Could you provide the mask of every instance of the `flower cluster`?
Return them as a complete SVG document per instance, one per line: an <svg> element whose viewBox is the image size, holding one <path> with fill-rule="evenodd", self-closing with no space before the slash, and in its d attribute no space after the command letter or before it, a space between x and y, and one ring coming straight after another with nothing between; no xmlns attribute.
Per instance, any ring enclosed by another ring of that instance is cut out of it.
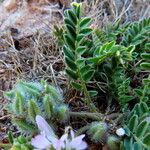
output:
<svg viewBox="0 0 150 150"><path fill-rule="evenodd" d="M32 139L31 143L35 148L37 150L53 149L58 150L73 150L71 149L78 150L83 150L87 148L87 146L86 142L83 141L83 139L85 136L86 135L82 135L75 137L75 133L71 129L69 133L69 127L68 129L66 133L65 133L59 138L56 136L53 130L48 124L45 120L45 119L38 115L37 117L36 115L36 122L40 131L40 134L36 136Z"/></svg>

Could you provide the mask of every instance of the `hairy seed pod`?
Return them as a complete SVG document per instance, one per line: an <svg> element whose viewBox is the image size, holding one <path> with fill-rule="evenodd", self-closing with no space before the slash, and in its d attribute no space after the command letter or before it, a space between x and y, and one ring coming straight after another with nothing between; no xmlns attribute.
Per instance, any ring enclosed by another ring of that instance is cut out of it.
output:
<svg viewBox="0 0 150 150"><path fill-rule="evenodd" d="M115 136L109 136L107 140L107 145L109 149L110 150L119 150L120 146L119 142L120 142L118 138Z"/></svg>
<svg viewBox="0 0 150 150"><path fill-rule="evenodd" d="M91 137L91 138L94 142L98 142L101 141L106 132L108 128L106 123L102 122L92 122L90 126L90 128L88 132L88 133Z"/></svg>
<svg viewBox="0 0 150 150"><path fill-rule="evenodd" d="M67 106L63 104L63 105L58 106L57 111L58 116L61 121L65 121L68 117L69 116L68 111L68 107Z"/></svg>
<svg viewBox="0 0 150 150"><path fill-rule="evenodd" d="M37 104L34 100L29 100L28 105L28 115L31 121L34 122L35 122L35 118L37 114L38 116L40 114L40 110Z"/></svg>
<svg viewBox="0 0 150 150"><path fill-rule="evenodd" d="M51 117L54 110L53 109L53 105L49 95L45 95L44 98L44 102L43 100L44 106L45 115L48 119L49 118Z"/></svg>

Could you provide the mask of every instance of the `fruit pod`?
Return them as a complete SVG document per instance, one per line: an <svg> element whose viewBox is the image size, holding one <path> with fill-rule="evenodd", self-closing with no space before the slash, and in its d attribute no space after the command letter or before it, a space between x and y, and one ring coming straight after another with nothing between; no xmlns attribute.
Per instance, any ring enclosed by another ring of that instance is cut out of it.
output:
<svg viewBox="0 0 150 150"><path fill-rule="evenodd" d="M59 121L63 121L67 120L67 119L69 115L69 110L67 106L63 104L59 106L57 106L57 110L56 111L58 112L56 112L58 116L58 118L61 120Z"/></svg>
<svg viewBox="0 0 150 150"><path fill-rule="evenodd" d="M54 110L54 108L52 107L54 107L50 97L49 95L46 95L45 94L43 103L44 107L44 111L46 118L51 118L52 114Z"/></svg>
<svg viewBox="0 0 150 150"><path fill-rule="evenodd" d="M108 136L107 142L107 146L109 150L119 150L120 146L120 142L118 138L115 136L109 135L111 136Z"/></svg>
<svg viewBox="0 0 150 150"><path fill-rule="evenodd" d="M103 138L108 128L106 123L102 122L92 122L90 126L90 128L88 132L88 133L91 137L91 139L95 142L100 142Z"/></svg>
<svg viewBox="0 0 150 150"><path fill-rule="evenodd" d="M34 123L35 121L35 119L36 115L42 114L40 112L40 110L37 103L33 100L29 100L28 105L28 115L30 120Z"/></svg>

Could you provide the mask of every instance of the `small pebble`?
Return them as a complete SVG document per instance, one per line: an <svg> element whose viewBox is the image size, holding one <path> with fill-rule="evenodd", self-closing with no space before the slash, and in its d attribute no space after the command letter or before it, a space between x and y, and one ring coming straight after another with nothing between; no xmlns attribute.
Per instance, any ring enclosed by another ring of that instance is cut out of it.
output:
<svg viewBox="0 0 150 150"><path fill-rule="evenodd" d="M121 137L125 135L125 130L122 128L120 128L116 130L116 134Z"/></svg>

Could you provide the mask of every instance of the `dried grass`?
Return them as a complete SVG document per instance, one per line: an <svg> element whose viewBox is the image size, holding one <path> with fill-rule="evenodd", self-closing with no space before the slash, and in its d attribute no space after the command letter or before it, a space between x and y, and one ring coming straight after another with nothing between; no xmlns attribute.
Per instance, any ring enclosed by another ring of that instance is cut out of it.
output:
<svg viewBox="0 0 150 150"><path fill-rule="evenodd" d="M110 23L110 22L113 23L117 21L117 20L121 20L123 24L124 23L131 22L139 20L141 20L144 18L150 17L150 1L148 0L95 0L91 1L85 0L85 7L89 17L92 17L94 20L94 24L98 26L99 27L103 27Z"/></svg>

